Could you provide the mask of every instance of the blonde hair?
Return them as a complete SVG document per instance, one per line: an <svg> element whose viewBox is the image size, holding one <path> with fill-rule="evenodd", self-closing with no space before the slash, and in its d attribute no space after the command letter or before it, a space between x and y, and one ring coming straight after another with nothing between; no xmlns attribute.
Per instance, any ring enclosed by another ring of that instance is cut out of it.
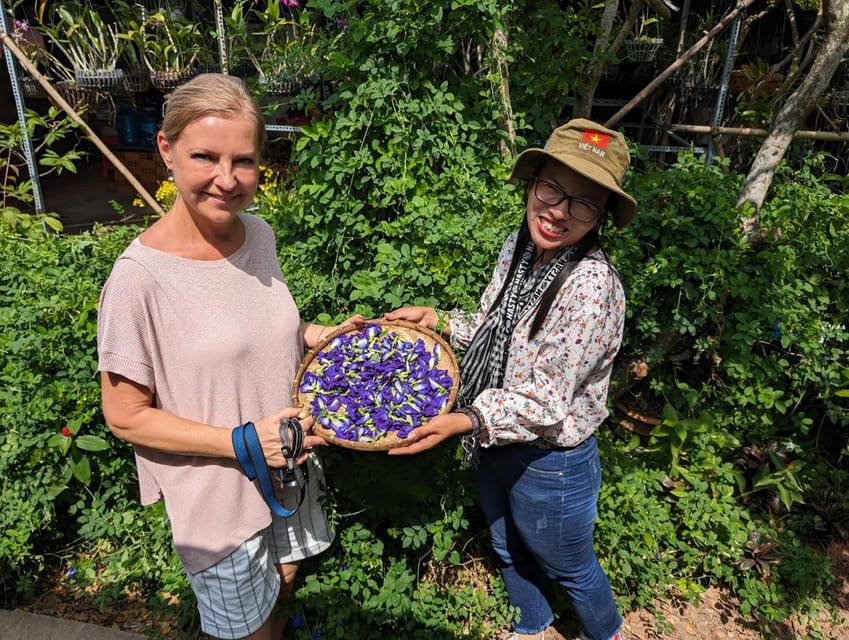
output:
<svg viewBox="0 0 849 640"><path fill-rule="evenodd" d="M240 78L218 73L203 73L176 88L166 99L161 129L169 143L174 144L188 125L200 118L208 116L219 116L229 118L243 117L253 122L255 129L255 140L257 152L261 154L266 141L265 120L260 108L248 92L244 83Z"/></svg>

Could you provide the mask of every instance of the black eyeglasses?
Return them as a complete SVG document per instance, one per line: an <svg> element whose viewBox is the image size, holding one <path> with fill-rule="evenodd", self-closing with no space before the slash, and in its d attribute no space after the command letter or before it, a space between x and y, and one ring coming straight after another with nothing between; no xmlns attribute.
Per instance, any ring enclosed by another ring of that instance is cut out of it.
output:
<svg viewBox="0 0 849 640"><path fill-rule="evenodd" d="M591 222L601 213L602 209L591 201L584 198L567 195L557 184L536 176L532 178L534 185L534 196L541 202L549 206L557 206L565 200L567 204L567 210L570 216L581 222Z"/></svg>

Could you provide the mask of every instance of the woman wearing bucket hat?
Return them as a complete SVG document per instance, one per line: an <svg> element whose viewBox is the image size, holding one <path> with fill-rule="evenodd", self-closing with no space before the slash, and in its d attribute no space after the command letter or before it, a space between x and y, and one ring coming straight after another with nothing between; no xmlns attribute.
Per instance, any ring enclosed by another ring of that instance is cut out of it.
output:
<svg viewBox="0 0 849 640"><path fill-rule="evenodd" d="M405 307L386 314L386 319L406 319L450 335L451 343L466 349L462 362L458 410L435 417L408 436L409 445L389 451L396 456L428 450L454 435L463 435L467 458L475 468L480 497L511 604L520 611L511 638L543 638L554 617L547 595L551 581L563 586L569 594L587 640L620 639L621 620L607 579L592 548L601 472L594 433L607 416L606 402L611 369L622 338L626 303L621 282L598 238L608 214L617 226L627 226L636 213L637 203L623 188L623 178L631 161L624 136L585 119L575 119L554 130L544 148L527 149L516 159L510 179L527 179L526 215L520 228L506 240L477 313L445 312L428 307Z"/></svg>

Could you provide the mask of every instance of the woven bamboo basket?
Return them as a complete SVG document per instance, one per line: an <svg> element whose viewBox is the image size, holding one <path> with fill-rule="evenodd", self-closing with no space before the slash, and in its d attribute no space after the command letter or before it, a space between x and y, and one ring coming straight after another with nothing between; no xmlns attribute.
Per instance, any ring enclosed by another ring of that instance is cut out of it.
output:
<svg viewBox="0 0 849 640"><path fill-rule="evenodd" d="M281 76L274 78L269 77L263 74L259 74L259 84L267 94L279 96L295 96L300 89L302 82L301 78L297 76Z"/></svg>
<svg viewBox="0 0 849 640"><path fill-rule="evenodd" d="M194 77L197 73L197 69L189 69L180 71L176 71L169 69L155 69L150 71L150 83L157 89L164 92L170 92Z"/></svg>
<svg viewBox="0 0 849 640"><path fill-rule="evenodd" d="M93 111L96 106L103 98L103 94L97 91L79 86L74 80L65 80L56 82L54 86L59 95L78 113L89 112ZM51 97L51 103L58 107L59 105L54 102Z"/></svg>
<svg viewBox="0 0 849 640"><path fill-rule="evenodd" d="M19 77L20 84L23 95L27 98L43 98L47 97L46 91L38 82L35 78L27 75L24 75Z"/></svg>
<svg viewBox="0 0 849 640"><path fill-rule="evenodd" d="M634 62L649 62L654 60L664 41L660 38L646 38L642 39L625 41L625 45L628 59Z"/></svg>
<svg viewBox="0 0 849 640"><path fill-rule="evenodd" d="M124 71L121 69L99 70L84 70L74 69L74 75L75 81L79 87L96 91L111 91L122 84L124 77Z"/></svg>
<svg viewBox="0 0 849 640"><path fill-rule="evenodd" d="M414 342L421 338L431 353L437 343L440 347L440 354L436 367L447 371L453 381L448 400L440 413L446 413L451 410L455 402L459 386L459 367L455 356L450 346L441 336L430 330L407 321L370 320L365 324L379 324L386 330L396 333L404 340ZM333 339L340 335L360 333L362 328L341 328L331 333L305 354L294 380L292 394L296 406L304 407L308 411L314 394L301 392L300 387L306 373L318 369L317 355L326 350ZM325 427L316 421L313 426L313 432L332 444L351 449L365 451L383 451L404 445L404 441L393 431L389 431L379 440L372 442L359 442L338 438L333 430Z"/></svg>
<svg viewBox="0 0 849 640"><path fill-rule="evenodd" d="M845 119L849 118L849 90L844 90L840 91L836 90L831 93L830 100L830 106L835 116L840 119Z"/></svg>
<svg viewBox="0 0 849 640"><path fill-rule="evenodd" d="M125 69L122 86L125 92L129 94L146 92L150 85L150 72L146 66L138 66Z"/></svg>

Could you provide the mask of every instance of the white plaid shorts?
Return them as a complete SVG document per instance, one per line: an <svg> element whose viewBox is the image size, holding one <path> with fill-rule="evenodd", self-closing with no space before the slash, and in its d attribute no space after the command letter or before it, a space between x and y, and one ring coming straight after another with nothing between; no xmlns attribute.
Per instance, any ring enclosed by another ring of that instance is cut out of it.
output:
<svg viewBox="0 0 849 640"><path fill-rule="evenodd" d="M307 491L302 505L291 518L282 518L272 514L272 524L241 544L234 552L210 568L188 576L196 598L203 632L225 640L243 638L258 630L272 613L280 593L280 578L275 564L294 563L322 552L332 543L334 536L320 503L323 492L324 478L320 460L314 455L309 458ZM284 505L296 503L296 499L284 501ZM286 489L295 494L297 489Z"/></svg>

